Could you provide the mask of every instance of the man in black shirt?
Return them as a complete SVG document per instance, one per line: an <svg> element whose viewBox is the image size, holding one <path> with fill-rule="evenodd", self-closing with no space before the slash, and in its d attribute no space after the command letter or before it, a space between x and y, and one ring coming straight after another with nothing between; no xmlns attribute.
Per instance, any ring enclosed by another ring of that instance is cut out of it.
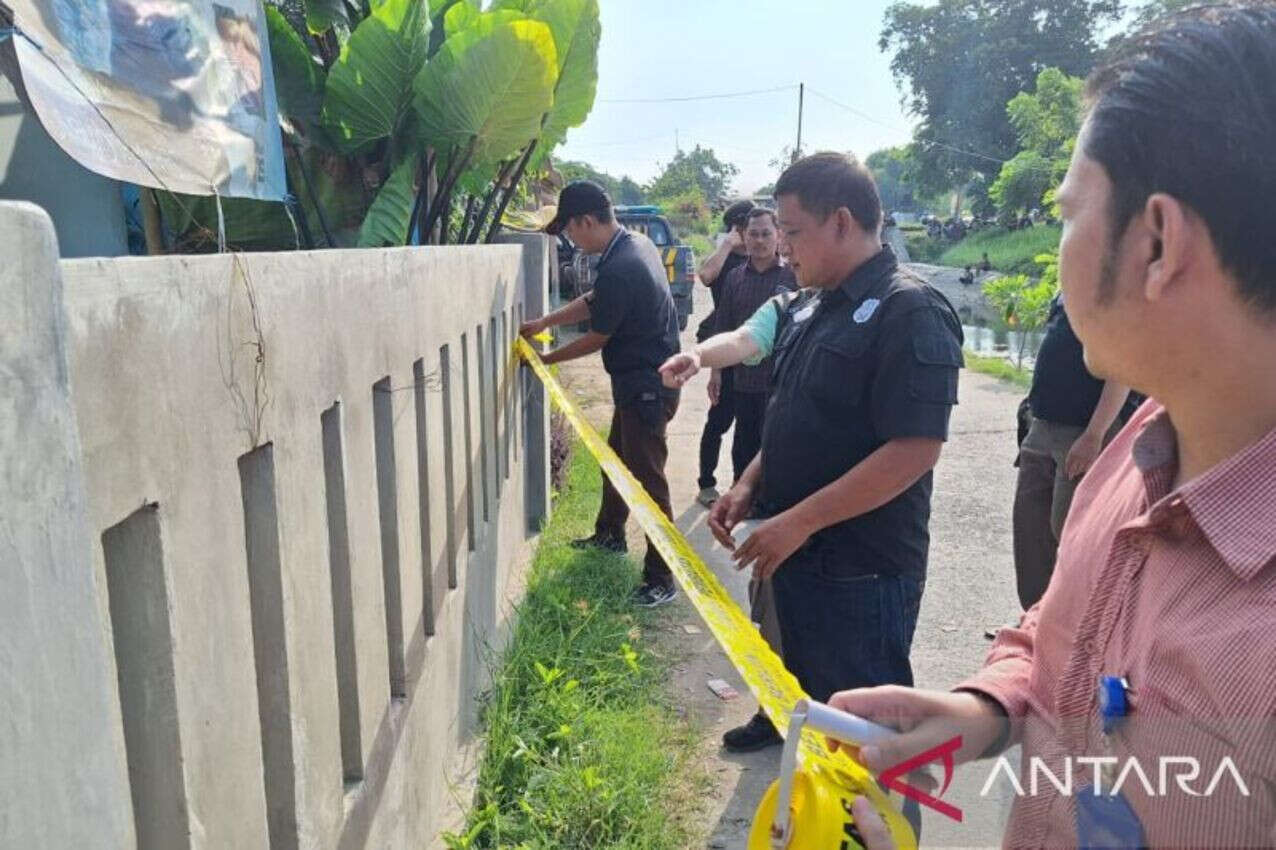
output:
<svg viewBox="0 0 1276 850"><path fill-rule="evenodd" d="M717 308L717 333L730 332L740 327L766 302L779 293L798 289L792 268L781 262L778 252L778 234L775 214L766 208L756 208L749 215L745 233L748 261L732 270L723 285L723 293ZM735 480L741 476L760 448L772 366L770 357L752 365L743 364L723 370L714 370L710 382L710 395L715 404L720 397L717 387L729 380L734 384L735 430L732 447L732 461Z"/></svg>
<svg viewBox="0 0 1276 850"><path fill-rule="evenodd" d="M526 337L536 336L547 328L589 320L590 331L580 338L543 356L546 365L571 360L602 350L603 364L611 379L614 407L609 444L668 517L672 518L668 484L665 476L667 424L676 411L680 393L664 388L657 368L679 350L677 318L659 251L647 237L627 231L616 223L609 197L599 185L580 180L565 187L560 195L557 215L546 229L552 236L562 232L583 252L601 255L593 290L549 315L525 323L519 330ZM574 544L624 551L628 508L606 477L594 535ZM642 583L635 591L636 603L650 608L671 601L676 594L672 573L648 540Z"/></svg>
<svg viewBox="0 0 1276 850"><path fill-rule="evenodd" d="M702 342L720 331L718 310L731 272L748 262L748 254L744 239L744 233L749 215L754 208L752 201L744 200L730 205L723 214L723 222L727 233L717 248L701 265L698 271L699 280L710 289L715 310L697 328L697 341ZM710 408L700 441L699 454L698 502L709 508L718 497L716 473L723 437L735 419L734 376L728 371L718 385L717 396Z"/></svg>
<svg viewBox="0 0 1276 850"><path fill-rule="evenodd" d="M836 691L869 685L913 683L909 655L926 574L932 471L946 437L962 359L960 319L942 294L900 269L892 251L880 243L881 206L875 183L866 168L844 155L827 153L805 158L787 169L776 188L781 233L799 283L814 290L791 300L775 334L772 401L767 410L761 451L736 485L712 509L708 523L716 538L759 578L772 577L786 664L812 698L823 701ZM766 520L737 548L729 532L755 504Z"/></svg>
<svg viewBox="0 0 1276 850"><path fill-rule="evenodd" d="M1026 611L1040 599L1052 576L1058 541L1077 483L1098 456L1130 395L1127 387L1094 378L1085 367L1082 346L1071 327L1060 294L1051 305L1046 331L1037 357L1028 401L1033 416L1020 450L1013 514L1014 556L1018 597Z"/></svg>

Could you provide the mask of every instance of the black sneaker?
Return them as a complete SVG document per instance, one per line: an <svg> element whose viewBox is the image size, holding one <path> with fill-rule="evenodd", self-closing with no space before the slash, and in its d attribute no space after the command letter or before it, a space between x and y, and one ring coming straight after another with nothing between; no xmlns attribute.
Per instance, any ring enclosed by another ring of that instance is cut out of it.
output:
<svg viewBox="0 0 1276 850"><path fill-rule="evenodd" d="M760 710L744 725L727 731L723 736L723 745L727 751L740 753L757 751L771 746L783 744L783 740L767 716Z"/></svg>
<svg viewBox="0 0 1276 850"><path fill-rule="evenodd" d="M589 537L575 540L570 543L571 548L579 550L594 548L599 548L609 551L622 554L627 553L627 544L623 537L615 537L608 535L595 534Z"/></svg>
<svg viewBox="0 0 1276 850"><path fill-rule="evenodd" d="M631 598L634 604L640 607L653 608L667 604L677 596L677 589L671 585L644 583L634 590Z"/></svg>

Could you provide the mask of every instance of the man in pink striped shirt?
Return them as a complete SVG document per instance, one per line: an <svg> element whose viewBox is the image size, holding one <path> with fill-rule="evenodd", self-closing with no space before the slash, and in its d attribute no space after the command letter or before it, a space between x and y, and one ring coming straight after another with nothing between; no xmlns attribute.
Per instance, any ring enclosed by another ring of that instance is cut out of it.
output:
<svg viewBox="0 0 1276 850"><path fill-rule="evenodd" d="M1101 804L1117 826L1097 834L1085 790L1061 791L1049 782L1015 799L1003 842L1012 847L1093 846L1241 847L1276 844L1276 460L1276 238L1268 224L1276 191L1276 7L1265 5L1185 11L1132 41L1114 63L1090 77L1090 110L1058 198L1064 223L1059 274L1069 312L1092 374L1140 389L1152 397L1095 463L1078 490L1060 542L1057 567L1045 595L1013 629L1002 630L982 669L948 694L892 687L840 692L831 704L902 730L889 743L861 750L862 761L878 772L961 735L960 761L995 755L1011 743L1023 743L1023 771L1030 762L1059 771L1083 757L1110 759L1118 769L1136 760L1154 787L1132 779ZM1165 758L1199 757L1202 776L1184 784L1157 780ZM860 800L853 809L870 850L890 845L875 814ZM1124 706L1106 729L1100 713L1099 684L1106 677ZM1208 795L1204 790L1225 757L1242 783L1228 775Z"/></svg>

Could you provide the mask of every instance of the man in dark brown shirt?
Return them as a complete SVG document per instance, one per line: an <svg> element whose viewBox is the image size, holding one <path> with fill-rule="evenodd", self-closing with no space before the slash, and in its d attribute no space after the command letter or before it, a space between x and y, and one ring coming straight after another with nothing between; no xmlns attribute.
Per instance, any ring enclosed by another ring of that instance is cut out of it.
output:
<svg viewBox="0 0 1276 850"><path fill-rule="evenodd" d="M774 212L758 207L749 214L744 236L749 260L731 271L724 282L718 309L718 332L728 332L739 328L769 299L780 292L797 290L797 281L792 271L778 256L778 232ZM760 449L772 364L770 357L755 365L741 365L730 368L734 385L736 417L732 453L734 475L737 480ZM723 376L721 371L715 369L710 382L711 399L716 403Z"/></svg>

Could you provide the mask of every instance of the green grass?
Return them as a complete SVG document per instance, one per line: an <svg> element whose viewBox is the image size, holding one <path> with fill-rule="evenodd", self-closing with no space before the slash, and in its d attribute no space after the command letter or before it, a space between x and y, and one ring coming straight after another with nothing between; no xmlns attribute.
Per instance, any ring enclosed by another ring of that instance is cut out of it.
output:
<svg viewBox="0 0 1276 850"><path fill-rule="evenodd" d="M444 836L452 848L623 848L659 850L690 846L689 811L703 795L687 787L707 781L694 759L696 734L663 700L662 683L671 675L669 659L656 650L646 633L661 615L633 608L626 600L638 577L634 562L623 556L597 551L575 551L567 543L590 532L601 488L597 466L578 444L569 462L565 484L535 558L511 643L494 670L494 682L483 709L486 749L465 834Z"/></svg>
<svg viewBox="0 0 1276 850"><path fill-rule="evenodd" d="M990 375L1015 385L1025 390L1030 388L1033 374L1031 370L1018 368L1008 358L983 356L966 351L964 355L966 366L970 370Z"/></svg>
<svg viewBox="0 0 1276 850"><path fill-rule="evenodd" d="M1061 231L1059 226L1038 225L1029 229L1018 231L981 232L971 235L944 251L937 262L942 265L957 267L979 264L984 252L988 253L993 269L1010 274L1026 274L1037 277L1041 270L1034 260L1035 256L1057 250Z"/></svg>

